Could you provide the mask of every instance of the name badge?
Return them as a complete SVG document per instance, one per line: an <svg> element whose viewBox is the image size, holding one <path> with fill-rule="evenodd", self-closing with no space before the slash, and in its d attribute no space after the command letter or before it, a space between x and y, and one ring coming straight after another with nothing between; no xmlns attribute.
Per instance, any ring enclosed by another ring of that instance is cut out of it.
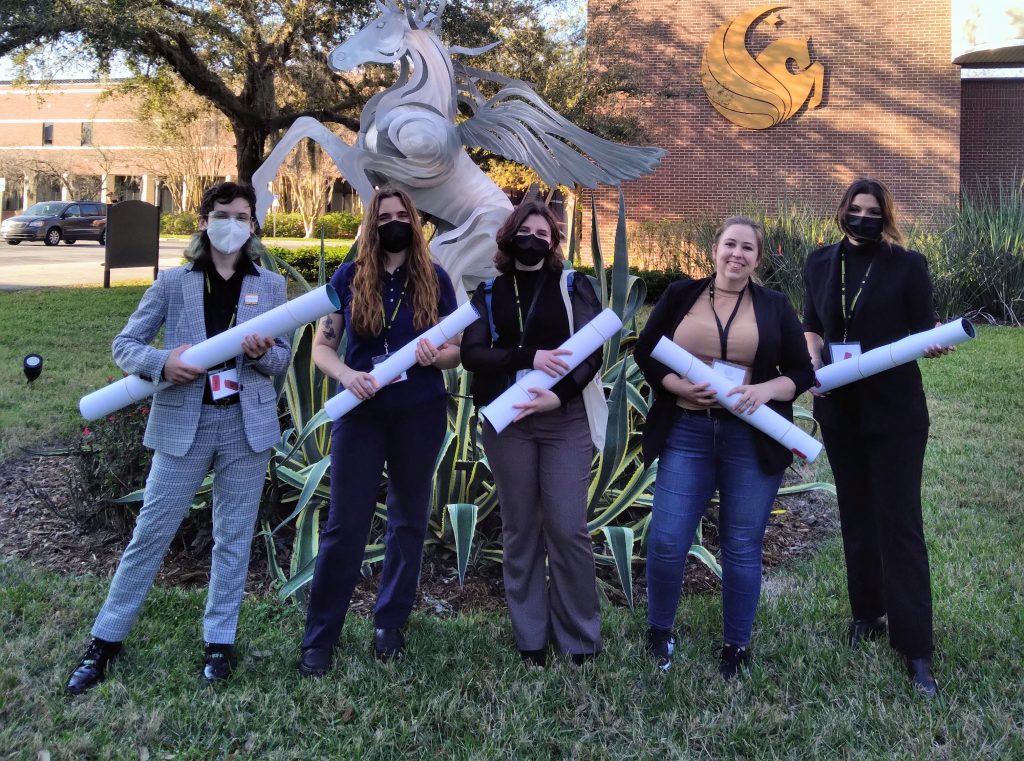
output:
<svg viewBox="0 0 1024 761"><path fill-rule="evenodd" d="M258 304L258 293L245 293L244 296L244 304L248 306L253 306Z"/></svg>
<svg viewBox="0 0 1024 761"><path fill-rule="evenodd" d="M386 353L388 354L379 355L372 358L373 365L375 369L383 362L390 357L394 353ZM387 385L389 385L407 380L407 372L404 371Z"/></svg>
<svg viewBox="0 0 1024 761"><path fill-rule="evenodd" d="M829 345L831 357L831 361L833 364L843 360L853 358L861 355L862 351L860 342L833 342Z"/></svg>
<svg viewBox="0 0 1024 761"><path fill-rule="evenodd" d="M208 382L210 386L212 400L216 401L231 396L239 392L239 384L237 370L236 368L227 369L208 373Z"/></svg>
<svg viewBox="0 0 1024 761"><path fill-rule="evenodd" d="M737 365L721 360L714 360L711 365L712 369L729 379L734 386L745 385L749 383L750 373L749 369L742 366Z"/></svg>

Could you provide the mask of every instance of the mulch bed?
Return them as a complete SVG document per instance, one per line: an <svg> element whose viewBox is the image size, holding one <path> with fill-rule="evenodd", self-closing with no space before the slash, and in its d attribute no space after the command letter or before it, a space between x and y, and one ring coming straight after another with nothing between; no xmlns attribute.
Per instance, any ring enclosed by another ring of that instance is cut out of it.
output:
<svg viewBox="0 0 1024 761"><path fill-rule="evenodd" d="M65 574L111 576L129 537L126 532L103 526L95 517L98 508L86 500L75 484L75 464L71 456L19 457L0 464L0 556L18 558L34 566ZM428 554L424 561L417 608L434 616L449 617L465 611L497 611L505 608L500 565L482 564L469 569L465 586L460 588L453 558ZM789 497L775 506L785 511L771 516L764 544L764 563L767 570L811 552L822 540L835 534L838 524L834 502L830 496L814 493ZM197 536L190 545L175 539L156 579L159 584L194 588L207 584L210 559L209 534ZM246 590L251 595L275 594L262 539L255 539ZM689 560L683 587L688 594L718 590L720 581L701 563ZM359 584L350 609L357 614L371 616L378 578L377 573ZM600 567L599 574L605 594L618 605L626 602L613 568ZM634 564L634 602L640 605L645 601L643 562ZM705 544L717 555L717 537L712 520L705 525ZM124 510L116 505L105 510Z"/></svg>

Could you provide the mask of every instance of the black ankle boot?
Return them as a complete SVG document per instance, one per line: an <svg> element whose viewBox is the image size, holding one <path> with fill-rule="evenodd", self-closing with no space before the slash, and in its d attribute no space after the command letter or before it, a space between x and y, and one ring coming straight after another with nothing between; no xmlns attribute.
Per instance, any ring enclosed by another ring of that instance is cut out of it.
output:
<svg viewBox="0 0 1024 761"><path fill-rule="evenodd" d="M932 699L938 696L938 688L937 683L932 673L932 664L930 658L907 658L907 669L914 685L926 698Z"/></svg>
<svg viewBox="0 0 1024 761"><path fill-rule="evenodd" d="M874 619L866 619L860 620L856 619L850 623L848 634L848 643L851 648L855 648L862 642L875 640L885 636L887 629L885 616Z"/></svg>
<svg viewBox="0 0 1024 761"><path fill-rule="evenodd" d="M543 668L546 666L546 658L547 650L547 648L535 650L518 650L523 661L528 665Z"/></svg>
<svg viewBox="0 0 1024 761"><path fill-rule="evenodd" d="M96 686L105 680L108 666L122 651L122 642L110 642L97 638L93 638L75 669L69 678L65 688L66 692L73 695L81 694Z"/></svg>
<svg viewBox="0 0 1024 761"><path fill-rule="evenodd" d="M749 668L750 655L747 648L728 644L724 644L721 651L719 667L719 673L726 681L730 680L736 676L741 668Z"/></svg>
<svg viewBox="0 0 1024 761"><path fill-rule="evenodd" d="M669 671L672 665L676 641L675 633L670 630L661 629L651 626L647 632L647 651L655 660L660 671Z"/></svg>

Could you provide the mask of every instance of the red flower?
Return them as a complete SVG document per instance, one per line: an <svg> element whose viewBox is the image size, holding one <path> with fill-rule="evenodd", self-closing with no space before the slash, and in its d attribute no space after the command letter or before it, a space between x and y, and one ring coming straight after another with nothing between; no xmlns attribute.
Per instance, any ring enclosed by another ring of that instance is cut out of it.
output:
<svg viewBox="0 0 1024 761"><path fill-rule="evenodd" d="M85 438L88 438L92 436L92 430L87 426L82 428L82 433Z"/></svg>
<svg viewBox="0 0 1024 761"><path fill-rule="evenodd" d="M110 415L107 417L107 421L112 423L115 422L115 419L113 415Z"/></svg>
<svg viewBox="0 0 1024 761"><path fill-rule="evenodd" d="M106 380L107 383L109 384L114 382L114 377L112 376L108 376Z"/></svg>
<svg viewBox="0 0 1024 761"><path fill-rule="evenodd" d="M140 412L143 416L147 416L149 413L149 407L145 406L144 406L140 408Z"/></svg>

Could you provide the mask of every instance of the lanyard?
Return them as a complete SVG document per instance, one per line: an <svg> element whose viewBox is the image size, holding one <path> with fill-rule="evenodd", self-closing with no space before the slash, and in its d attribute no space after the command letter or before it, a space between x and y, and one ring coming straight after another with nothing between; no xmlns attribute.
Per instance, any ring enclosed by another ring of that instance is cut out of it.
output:
<svg viewBox="0 0 1024 761"><path fill-rule="evenodd" d="M388 341L390 330L393 325L400 307L405 295L408 281L406 280L396 302L389 318L385 310L382 297L381 307L383 322L383 330L384 348L385 354L389 354Z"/></svg>
<svg viewBox="0 0 1024 761"><path fill-rule="evenodd" d="M523 315L518 286L518 281L513 271L513 285L516 307L516 313L519 331L519 348L523 348L525 333L525 324L533 313L538 301L541 289L543 285L543 278L538 278L534 286L534 291L531 303L527 312Z"/></svg>
<svg viewBox="0 0 1024 761"><path fill-rule="evenodd" d="M227 330L233 327L237 317L238 305L237 300L234 305L233 310L225 330ZM212 291L211 281L208 272L204 272L205 278L206 295L211 295Z"/></svg>
<svg viewBox="0 0 1024 761"><path fill-rule="evenodd" d="M740 291L734 307L728 319L724 328L714 306L715 296L714 278L712 280L709 287L709 296L718 331L720 341L721 357L722 361L727 361L727 348L728 336L731 326L739 311L746 287Z"/></svg>
<svg viewBox="0 0 1024 761"><path fill-rule="evenodd" d="M869 264L864 276L852 297L848 309L846 302L846 253L844 249L840 260L841 268L841 302L840 304L843 315L843 341L847 342L849 325L852 320L855 308L874 263L874 257Z"/></svg>

